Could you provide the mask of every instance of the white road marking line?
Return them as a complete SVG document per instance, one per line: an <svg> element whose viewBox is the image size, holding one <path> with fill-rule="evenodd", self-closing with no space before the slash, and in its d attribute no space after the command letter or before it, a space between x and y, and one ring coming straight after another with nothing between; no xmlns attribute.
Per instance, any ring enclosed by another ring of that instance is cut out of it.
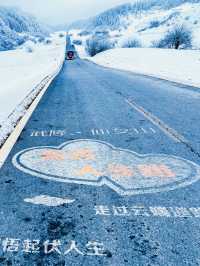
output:
<svg viewBox="0 0 200 266"><path fill-rule="evenodd" d="M54 207L59 206L65 204L69 204L74 202L75 201L74 199L64 198L51 197L46 195L39 195L41 196L37 196L32 198L28 198L24 199L25 202L34 204L39 205L45 205L50 207Z"/></svg>
<svg viewBox="0 0 200 266"><path fill-rule="evenodd" d="M107 135L105 134L110 135L111 134L109 130L107 129L92 129L91 132L93 136L98 135Z"/></svg>
<svg viewBox="0 0 200 266"><path fill-rule="evenodd" d="M110 131L107 129L106 128L106 132L109 136L110 135Z"/></svg>
<svg viewBox="0 0 200 266"><path fill-rule="evenodd" d="M97 135L101 134L100 133L98 129L95 130L96 134Z"/></svg>
<svg viewBox="0 0 200 266"><path fill-rule="evenodd" d="M139 134L139 132L135 127L134 130L136 133L137 134Z"/></svg>
<svg viewBox="0 0 200 266"><path fill-rule="evenodd" d="M96 217L97 216L101 216L112 217L119 216L122 218L133 216L155 217L162 218L166 217L167 218L181 218L185 217L192 218L200 218L200 207L178 207L172 206L174 207L156 206L133 205L131 206L126 205L124 206L120 206L112 205L114 206L106 205L95 205L94 209Z"/></svg>
<svg viewBox="0 0 200 266"><path fill-rule="evenodd" d="M150 128L151 131L155 134L156 134L156 131L152 128Z"/></svg>
<svg viewBox="0 0 200 266"><path fill-rule="evenodd" d="M65 135L67 131L68 130L48 130L44 129L46 130L34 131L32 131L29 136L32 137L61 137ZM141 127L141 128L118 128L119 133L118 133L119 135L126 134L134 134L134 131L136 134L140 134L142 130L145 134L149 134L153 132L155 135L156 131L152 128L145 128ZM118 134L115 132L116 131L111 129L111 131L106 128L103 128L99 129L90 129L89 133L93 135L93 136L100 135L109 135ZM73 136L77 134L81 134L84 132L78 131L71 133L69 132L68 134L72 136Z"/></svg>
<svg viewBox="0 0 200 266"><path fill-rule="evenodd" d="M166 124L158 118L151 113L146 110L142 107L132 100L130 102L130 100L125 98L125 102L126 101L128 105L141 114L147 119L161 130L164 134L168 136L176 142L180 143L184 143L188 145L189 142L181 135L175 130L171 128Z"/></svg>
<svg viewBox="0 0 200 266"><path fill-rule="evenodd" d="M102 134L103 136L105 134L103 129L100 129L100 131Z"/></svg>
<svg viewBox="0 0 200 266"><path fill-rule="evenodd" d="M142 126L141 130L146 134L147 134L147 132Z"/></svg>
<svg viewBox="0 0 200 266"><path fill-rule="evenodd" d="M121 195L134 195L150 193L155 193L163 191L169 191L190 185L200 179L200 166L192 162L179 157L162 154L139 154L131 150L126 150L115 147L106 142L88 139L80 139L63 143L57 147L53 146L34 147L23 150L17 153L12 160L13 165L19 170L30 175L52 181L83 185L89 185L97 187L107 186ZM50 204L55 204L54 200L50 199ZM33 199L28 199L29 203L33 201ZM41 203L41 197L38 202Z"/></svg>

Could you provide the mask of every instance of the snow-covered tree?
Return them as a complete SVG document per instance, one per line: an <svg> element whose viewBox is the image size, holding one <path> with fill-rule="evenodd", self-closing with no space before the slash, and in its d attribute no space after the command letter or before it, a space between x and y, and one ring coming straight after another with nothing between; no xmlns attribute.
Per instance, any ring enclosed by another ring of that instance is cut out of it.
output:
<svg viewBox="0 0 200 266"><path fill-rule="evenodd" d="M168 31L166 35L164 37L158 44L157 47L160 48L171 48L175 49L184 48L184 49L189 48L192 46L192 32L187 28L183 25L179 26L176 26L172 29Z"/></svg>
<svg viewBox="0 0 200 266"><path fill-rule="evenodd" d="M125 48L137 48L142 47L142 44L140 40L136 37L130 37L128 38L127 38L120 43L119 42L120 47Z"/></svg>
<svg viewBox="0 0 200 266"><path fill-rule="evenodd" d="M113 44L107 39L103 39L96 36L92 36L91 38L86 41L86 49L87 53L91 56L94 56L99 53L107 50L112 48L113 46Z"/></svg>
<svg viewBox="0 0 200 266"><path fill-rule="evenodd" d="M34 17L27 14L15 8L0 7L0 51L5 50L13 49L27 41L27 40L33 36L37 37L46 35L48 32L44 27L40 25Z"/></svg>

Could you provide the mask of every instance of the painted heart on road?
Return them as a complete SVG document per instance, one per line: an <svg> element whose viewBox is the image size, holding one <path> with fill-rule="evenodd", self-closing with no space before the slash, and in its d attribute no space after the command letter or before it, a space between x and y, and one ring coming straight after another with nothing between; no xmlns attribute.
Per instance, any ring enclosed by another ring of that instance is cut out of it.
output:
<svg viewBox="0 0 200 266"><path fill-rule="evenodd" d="M58 147L37 147L24 150L15 155L13 159L14 166L20 170L31 175L46 179L62 182L97 186L101 186L105 185L114 190L121 195L129 195L151 193L171 190L189 185L200 179L200 166L194 163L178 157L167 155L157 155L153 154L141 155L131 151L113 147L113 146L105 142L94 140L77 140L65 143Z"/></svg>

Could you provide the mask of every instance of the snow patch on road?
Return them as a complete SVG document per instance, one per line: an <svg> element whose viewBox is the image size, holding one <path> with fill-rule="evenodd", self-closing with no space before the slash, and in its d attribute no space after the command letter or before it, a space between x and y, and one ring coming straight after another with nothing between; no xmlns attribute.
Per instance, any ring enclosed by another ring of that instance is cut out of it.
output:
<svg viewBox="0 0 200 266"><path fill-rule="evenodd" d="M143 74L165 79L176 82L184 84L193 86L200 87L200 77L199 73L200 67L200 52L196 50L179 50L167 49L145 48L120 48L118 49L112 49L101 53L95 56L88 59L100 65L107 67L130 71L137 73Z"/></svg>
<svg viewBox="0 0 200 266"><path fill-rule="evenodd" d="M41 196L37 196L33 198L28 198L24 199L25 202L34 204L39 205L45 205L50 207L54 207L59 206L65 204L69 204L74 202L75 201L74 199L62 198L52 197L45 195L39 195Z"/></svg>

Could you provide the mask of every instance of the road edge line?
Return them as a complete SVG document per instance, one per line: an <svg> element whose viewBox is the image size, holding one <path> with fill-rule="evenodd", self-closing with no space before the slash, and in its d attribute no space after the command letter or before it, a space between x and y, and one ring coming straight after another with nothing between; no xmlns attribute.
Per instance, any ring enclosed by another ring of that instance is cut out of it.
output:
<svg viewBox="0 0 200 266"><path fill-rule="evenodd" d="M31 104L27 110L25 114L19 121L15 127L13 131L9 136L3 145L0 150L0 169L1 169L9 155L12 149L20 135L26 125L40 101L52 82L60 72L62 68L64 61L59 68L56 72L56 73L51 76L51 77L34 100Z"/></svg>

